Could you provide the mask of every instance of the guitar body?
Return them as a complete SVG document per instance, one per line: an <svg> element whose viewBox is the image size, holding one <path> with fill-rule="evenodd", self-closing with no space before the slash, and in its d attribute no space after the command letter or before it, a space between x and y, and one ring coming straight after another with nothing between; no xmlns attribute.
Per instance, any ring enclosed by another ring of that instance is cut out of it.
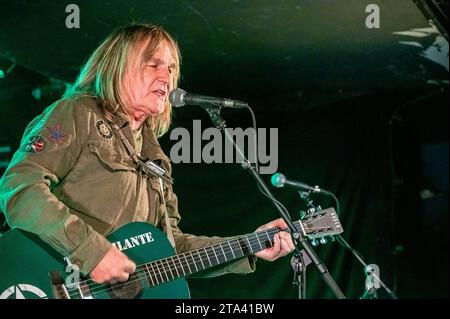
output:
<svg viewBox="0 0 450 319"><path fill-rule="evenodd" d="M50 270L59 270L64 280L71 273L66 273L67 264L62 257L35 235L18 229L12 229L0 237L0 299L30 299L53 298L53 289L49 274ZM155 227L147 223L135 222L123 226L107 236L108 240L113 243L138 265L143 264L174 255L174 251L165 234ZM179 298L183 299L190 298L189 289L186 281L183 277L148 288L140 289L139 294L134 298L148 299ZM104 293L91 296L96 299L109 299L118 297L109 293Z"/></svg>
<svg viewBox="0 0 450 319"><path fill-rule="evenodd" d="M272 246L274 235L282 230L277 227L261 230L176 255L165 234L149 223L135 222L123 226L109 235L107 239L136 263L136 271L125 283L107 284L95 284L89 278L78 278L74 265L68 265L64 258L35 235L16 229L12 229L0 237L0 299L35 299L44 298L73 299L182 299L191 298L185 277L190 275L255 253ZM305 215L303 220L294 222L294 227L299 228L300 222L309 239L313 240L342 233L343 229L333 208Z"/></svg>

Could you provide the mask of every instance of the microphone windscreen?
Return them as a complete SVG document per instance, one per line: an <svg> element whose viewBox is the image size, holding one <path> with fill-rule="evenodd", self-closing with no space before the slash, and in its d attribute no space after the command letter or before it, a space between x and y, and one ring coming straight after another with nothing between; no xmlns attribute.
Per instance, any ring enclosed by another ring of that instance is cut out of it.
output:
<svg viewBox="0 0 450 319"><path fill-rule="evenodd" d="M276 187L280 188L284 186L285 176L283 174L279 173L276 173L272 175L271 180L272 185Z"/></svg>
<svg viewBox="0 0 450 319"><path fill-rule="evenodd" d="M169 102L175 107L180 107L185 105L184 98L185 94L186 96L186 91L183 90L179 88L172 90L169 94Z"/></svg>

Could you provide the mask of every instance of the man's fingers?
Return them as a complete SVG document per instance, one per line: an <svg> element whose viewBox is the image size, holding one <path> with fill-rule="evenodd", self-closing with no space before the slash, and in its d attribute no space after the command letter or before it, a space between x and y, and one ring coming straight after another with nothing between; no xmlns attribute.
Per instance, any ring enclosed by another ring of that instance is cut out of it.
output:
<svg viewBox="0 0 450 319"><path fill-rule="evenodd" d="M125 282L129 279L130 274L127 272L124 271L122 272L113 276L108 280L106 281L110 284L115 284Z"/></svg>
<svg viewBox="0 0 450 319"><path fill-rule="evenodd" d="M119 282L126 282L129 278L129 273L125 273L127 272L123 273L121 277L119 278L118 279Z"/></svg>
<svg viewBox="0 0 450 319"><path fill-rule="evenodd" d="M278 233L277 232L274 236L274 241L273 250L278 251L280 249L281 241L280 237Z"/></svg>
<svg viewBox="0 0 450 319"><path fill-rule="evenodd" d="M128 258L125 263L124 270L129 274L131 274L135 272L136 268L136 264L130 260Z"/></svg>
<svg viewBox="0 0 450 319"><path fill-rule="evenodd" d="M106 280L105 278L101 278L96 276L91 276L91 278L95 283L100 284L102 284L107 281Z"/></svg>
<svg viewBox="0 0 450 319"><path fill-rule="evenodd" d="M97 283L104 283L106 282L112 284L119 282L123 282L128 280L130 275L134 273L136 269L136 264L131 260L123 253L118 250L115 246L111 245L111 247L96 267L91 271L90 276L93 281Z"/></svg>
<svg viewBox="0 0 450 319"><path fill-rule="evenodd" d="M290 234L286 232L281 232L280 234L279 232L280 238L280 245L281 249L284 253L281 254L285 255L293 251L294 250L294 246L291 239Z"/></svg>

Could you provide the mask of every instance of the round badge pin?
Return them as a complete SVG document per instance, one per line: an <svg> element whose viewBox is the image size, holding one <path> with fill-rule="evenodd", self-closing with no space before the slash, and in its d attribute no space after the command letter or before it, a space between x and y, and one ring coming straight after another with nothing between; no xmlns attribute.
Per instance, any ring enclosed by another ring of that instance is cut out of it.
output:
<svg viewBox="0 0 450 319"><path fill-rule="evenodd" d="M111 139L113 136L113 134L111 130L106 124L103 120L101 120L97 122L96 125L97 130L102 137L106 139Z"/></svg>

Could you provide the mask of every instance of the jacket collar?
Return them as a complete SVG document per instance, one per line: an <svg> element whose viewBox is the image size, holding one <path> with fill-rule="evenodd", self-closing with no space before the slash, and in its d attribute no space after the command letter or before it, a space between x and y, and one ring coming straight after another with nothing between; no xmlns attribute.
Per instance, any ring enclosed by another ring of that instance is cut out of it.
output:
<svg viewBox="0 0 450 319"><path fill-rule="evenodd" d="M162 163L168 166L170 161L163 151L159 143L155 134L151 128L147 119L143 124L142 132L143 136L143 144L141 153L141 157L147 160L155 161L159 165ZM129 124L129 120L119 115L115 115L113 121L120 127L127 138L135 148L135 145L133 135L131 128ZM164 168L167 169L167 167Z"/></svg>
<svg viewBox="0 0 450 319"><path fill-rule="evenodd" d="M143 157L153 161L167 159L159 143L155 134L149 125L148 120L143 123L144 126L142 130L143 138L143 146L141 154Z"/></svg>

